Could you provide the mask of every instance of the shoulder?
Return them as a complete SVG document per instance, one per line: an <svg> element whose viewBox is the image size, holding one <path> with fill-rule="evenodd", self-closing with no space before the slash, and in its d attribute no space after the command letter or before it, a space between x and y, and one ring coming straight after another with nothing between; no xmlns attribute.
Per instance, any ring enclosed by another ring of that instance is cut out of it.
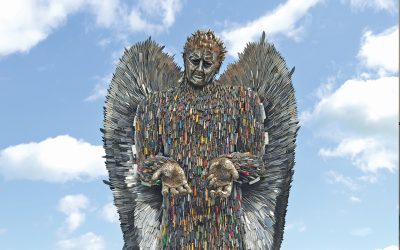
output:
<svg viewBox="0 0 400 250"><path fill-rule="evenodd" d="M214 84L209 87L210 92L217 92L224 93L227 95L243 97L247 97L258 98L258 94L257 91L253 90L254 89L247 87L242 86L244 85L230 85Z"/></svg>
<svg viewBox="0 0 400 250"><path fill-rule="evenodd" d="M178 93L180 92L178 87L174 87L163 91L158 91L150 93L142 100L140 104L141 106L150 105L155 105L161 101L159 100L164 100L172 97Z"/></svg>

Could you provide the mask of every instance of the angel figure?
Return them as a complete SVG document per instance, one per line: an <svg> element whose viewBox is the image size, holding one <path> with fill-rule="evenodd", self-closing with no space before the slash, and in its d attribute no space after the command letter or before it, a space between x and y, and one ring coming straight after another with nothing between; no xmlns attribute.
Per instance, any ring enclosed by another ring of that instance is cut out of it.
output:
<svg viewBox="0 0 400 250"><path fill-rule="evenodd" d="M105 103L103 137L109 181L104 181L110 186L119 215L124 241L124 249L279 249L282 242L288 198L293 173L295 144L298 124L294 91L291 81L293 70L289 71L284 60L272 45L266 42L264 32L258 43L249 43L237 62L228 66L219 79L215 80L226 53L223 43L211 30L194 32L187 40L183 51L184 67L183 73L173 61L172 57L163 52L163 47L151 40L135 44L124 53L112 79Z"/></svg>

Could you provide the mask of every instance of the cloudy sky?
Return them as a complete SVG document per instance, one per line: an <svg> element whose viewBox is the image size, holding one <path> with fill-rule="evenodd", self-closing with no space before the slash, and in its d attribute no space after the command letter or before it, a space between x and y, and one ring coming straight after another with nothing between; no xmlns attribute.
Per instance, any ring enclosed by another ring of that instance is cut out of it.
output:
<svg viewBox="0 0 400 250"><path fill-rule="evenodd" d="M150 36L165 46L168 53L174 54L178 64L182 65L181 53L186 37L197 29L212 29L223 39L229 52L223 70L227 64L234 61L247 42L257 40L265 29L269 41L274 43L285 58L289 67L297 67L292 80L296 91L301 129L299 133L294 180L289 202L286 227L282 249L326 250L355 250L398 249L398 196L399 48L398 3L394 0L339 0L224 1L152 0L127 1L119 0L15 0L0 2L0 184L0 249L89 249L93 250L122 249L122 237L110 190L100 181L107 178L102 157L104 153L99 129L102 125L104 96L116 63L125 48Z"/></svg>

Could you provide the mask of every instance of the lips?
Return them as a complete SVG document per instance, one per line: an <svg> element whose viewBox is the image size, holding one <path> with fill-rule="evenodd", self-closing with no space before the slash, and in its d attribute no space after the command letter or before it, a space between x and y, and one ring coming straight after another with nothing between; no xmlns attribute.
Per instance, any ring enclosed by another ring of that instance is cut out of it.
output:
<svg viewBox="0 0 400 250"><path fill-rule="evenodd" d="M194 72L192 76L194 77L192 78L200 79L204 79L205 75L203 72Z"/></svg>

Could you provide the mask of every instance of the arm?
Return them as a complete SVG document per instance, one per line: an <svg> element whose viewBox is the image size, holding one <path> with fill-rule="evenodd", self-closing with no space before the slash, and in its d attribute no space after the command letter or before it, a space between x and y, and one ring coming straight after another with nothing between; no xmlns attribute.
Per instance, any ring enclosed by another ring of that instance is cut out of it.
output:
<svg viewBox="0 0 400 250"><path fill-rule="evenodd" d="M250 89L245 90L239 89L239 93L237 96L239 104L238 114L237 131L238 138L236 144L236 149L239 152L234 152L229 154L221 155L211 161L207 170L207 177L210 182L210 192L223 197L228 197L234 181L241 184L247 184L251 185L261 180L266 174L266 167L263 161L264 147L267 142L263 124L265 117L264 108L255 92Z"/></svg>
<svg viewBox="0 0 400 250"><path fill-rule="evenodd" d="M163 156L152 156L142 161L138 160L136 161L139 180L141 181L141 184L149 187L153 186L157 186L161 185L161 180L159 180L159 175L161 167L168 162L169 163L174 163L176 162L171 159ZM153 176L155 177L153 180Z"/></svg>
<svg viewBox="0 0 400 250"><path fill-rule="evenodd" d="M221 156L221 157L225 157L232 162L239 174L239 178L237 182L251 185L257 182L266 175L266 167L263 159L265 150L265 146L268 142L268 136L265 132L264 123L266 116L264 107L257 93L249 88L243 91L239 98L243 106L248 108L244 110L240 109L240 117L248 122L239 123L242 136L239 139L241 145L236 152Z"/></svg>
<svg viewBox="0 0 400 250"><path fill-rule="evenodd" d="M239 174L238 183L251 185L257 182L266 175L266 168L264 163L261 157L256 156L249 153L243 153L235 152L228 155L224 155L220 157L225 157L232 162Z"/></svg>
<svg viewBox="0 0 400 250"><path fill-rule="evenodd" d="M167 195L168 193L184 195L191 192L191 190L187 183L187 182L184 172L178 163L172 159L162 155L162 143L159 134L159 128L155 113L159 107L155 106L154 95L149 97L148 101L145 100L139 107L134 121L135 129L135 138L137 154L137 158L136 160L138 177L142 185L150 187L162 185L162 194Z"/></svg>

